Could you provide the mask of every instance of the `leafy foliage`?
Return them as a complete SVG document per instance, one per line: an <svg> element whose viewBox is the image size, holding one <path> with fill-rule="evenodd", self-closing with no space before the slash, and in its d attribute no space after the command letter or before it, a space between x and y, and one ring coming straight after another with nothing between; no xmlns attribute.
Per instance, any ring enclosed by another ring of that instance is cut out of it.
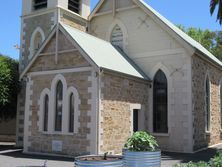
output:
<svg viewBox="0 0 222 167"><path fill-rule="evenodd" d="M13 116L15 116L17 100L17 93L19 88L18 75L19 77L18 70L18 62L8 57L1 55L0 56L0 115L1 119Z"/></svg>
<svg viewBox="0 0 222 167"><path fill-rule="evenodd" d="M179 164L172 166L175 167L222 167L222 151L221 151L217 153L217 155L210 159L211 160L207 163L202 161L196 163L192 162L190 162L186 164Z"/></svg>
<svg viewBox="0 0 222 167"><path fill-rule="evenodd" d="M212 167L222 167L222 152L218 152L218 153L215 157L211 158L211 160L209 162L209 166Z"/></svg>
<svg viewBox="0 0 222 167"><path fill-rule="evenodd" d="M215 11L215 10L218 5L217 17L217 21L218 19L221 26L222 22L222 0L211 0L210 3L210 10L211 16Z"/></svg>
<svg viewBox="0 0 222 167"><path fill-rule="evenodd" d="M186 164L179 164L173 166L175 167L208 167L208 164L206 162L200 161L201 162L193 163L195 162L190 162Z"/></svg>
<svg viewBox="0 0 222 167"><path fill-rule="evenodd" d="M178 27L192 38L201 44L209 51L219 59L222 60L222 31L216 31L218 32L207 30L209 29L203 30L196 28L191 27L186 29L186 28L180 25Z"/></svg>
<svg viewBox="0 0 222 167"><path fill-rule="evenodd" d="M125 148L131 151L156 151L158 146L157 142L153 136L146 132L140 131L139 132L135 132L132 137L128 139L126 145L125 143Z"/></svg>

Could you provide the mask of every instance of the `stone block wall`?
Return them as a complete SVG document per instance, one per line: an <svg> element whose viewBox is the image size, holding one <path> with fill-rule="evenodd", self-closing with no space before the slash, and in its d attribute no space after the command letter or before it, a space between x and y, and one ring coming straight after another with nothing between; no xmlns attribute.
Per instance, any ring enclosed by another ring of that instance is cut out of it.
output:
<svg viewBox="0 0 222 167"><path fill-rule="evenodd" d="M219 94L220 88L220 82L222 75L222 70L214 65L201 58L200 56L194 55L192 58L192 90L193 112L193 140L194 144L193 149L195 151L206 147L212 145L222 142L221 133L221 121L220 102L220 98ZM205 83L206 75L208 74L211 83L210 86L210 110L211 114L210 119L210 133L206 133L205 130Z"/></svg>
<svg viewBox="0 0 222 167"><path fill-rule="evenodd" d="M43 30L45 37L47 37L55 24L55 12L50 12L52 13L47 13L45 14L22 18L22 22L21 39L21 44L20 63L20 71L21 71L26 67L30 60L29 56L30 54L30 42L32 34L35 30L38 26L39 27Z"/></svg>
<svg viewBox="0 0 222 167"><path fill-rule="evenodd" d="M21 82L21 88L19 93L18 94L17 107L16 124L16 146L21 147L23 146L24 127L24 122L25 106L25 102L26 88L26 84L24 80L22 81Z"/></svg>
<svg viewBox="0 0 222 167"><path fill-rule="evenodd" d="M88 115L91 109L91 105L87 102L91 97L91 93L88 92L88 88L91 87L91 82L87 80L91 75L90 71L85 72L81 72L61 74L65 77L68 87L73 86L77 89L79 94L80 100L79 108L80 112L80 115L78 119L79 124L78 133L70 134L66 134L53 132L53 133L42 132L39 126L39 115L40 109L39 100L41 92L46 88L50 89L52 80L56 75L51 75L35 76L31 77L33 84L30 89L32 89L32 95L30 95L31 101L29 120L29 125L28 129L29 133L28 137L28 141L25 147L28 146L27 149L28 152L49 153L69 155L75 155L88 154L91 152L86 148L90 147L90 142L86 135L90 134L92 129L89 128L88 125L91 121L91 119ZM56 152L52 150L52 141L62 141L62 152ZM52 110L48 112L53 112Z"/></svg>
<svg viewBox="0 0 222 167"><path fill-rule="evenodd" d="M104 73L101 77L101 101L100 105L101 109L99 124L100 124L100 133L99 131L100 142L99 149L101 153L107 152L111 152L115 154L121 153L123 148L124 144L133 132L132 131L133 122L132 121L132 117L131 106L134 104L140 104L144 112L143 118L145 121L143 129L148 129L146 121L147 121L148 109L147 102L148 104L148 99L149 83L141 80L129 77L119 76L114 74Z"/></svg>

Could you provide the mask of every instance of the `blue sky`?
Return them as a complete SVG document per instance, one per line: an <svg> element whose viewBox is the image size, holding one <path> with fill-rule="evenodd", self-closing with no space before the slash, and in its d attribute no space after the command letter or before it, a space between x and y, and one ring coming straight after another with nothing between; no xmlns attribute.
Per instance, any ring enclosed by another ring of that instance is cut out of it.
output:
<svg viewBox="0 0 222 167"><path fill-rule="evenodd" d="M189 0L184 1L174 0L145 0L147 3L168 19L175 24L179 24L183 25L187 27L195 27L204 29L217 30L221 30L222 26L221 27L218 23L217 24L215 14L212 18L209 12L209 4L210 0L195 0L197 1ZM16 59L19 57L19 52L13 46L20 43L20 27L21 5L21 0L11 0L9 1L4 1L0 7L0 13L1 11L0 18L1 23L0 30L0 53L7 55ZM92 9L99 0L91 0L91 7Z"/></svg>

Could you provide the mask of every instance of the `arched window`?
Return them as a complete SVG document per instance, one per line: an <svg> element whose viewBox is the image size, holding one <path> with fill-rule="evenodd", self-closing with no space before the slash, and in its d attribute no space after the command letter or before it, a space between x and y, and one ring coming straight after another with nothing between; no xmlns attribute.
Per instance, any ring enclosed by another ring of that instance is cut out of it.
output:
<svg viewBox="0 0 222 167"><path fill-rule="evenodd" d="M205 127L206 131L210 131L210 82L209 77L207 77L205 83Z"/></svg>
<svg viewBox="0 0 222 167"><path fill-rule="evenodd" d="M45 39L45 36L43 30L39 27L38 26L32 34L30 41L30 46L29 50L30 52L29 59L32 58L32 57L40 48L42 44Z"/></svg>
<svg viewBox="0 0 222 167"><path fill-rule="evenodd" d="M115 46L117 46L121 48L122 50L123 48L123 33L121 29L117 24L113 29L111 35L111 43Z"/></svg>
<svg viewBox="0 0 222 167"><path fill-rule="evenodd" d="M40 47L42 43L43 42L42 37L40 33L41 32L37 32L35 35L34 39L33 43L34 41L33 45L34 43L33 48L35 54L36 50L37 52Z"/></svg>
<svg viewBox="0 0 222 167"><path fill-rule="evenodd" d="M74 132L74 116L75 108L74 101L75 103L74 95L72 92L69 98L69 131L70 133Z"/></svg>
<svg viewBox="0 0 222 167"><path fill-rule="evenodd" d="M168 133L168 98L167 79L163 71L159 70L156 74L154 78L153 89L153 129L154 133Z"/></svg>
<svg viewBox="0 0 222 167"><path fill-rule="evenodd" d="M63 100L63 85L61 81L60 80L57 84L56 89L56 101L55 116L55 131L61 131L62 129L62 116Z"/></svg>
<svg viewBox="0 0 222 167"><path fill-rule="evenodd" d="M47 95L45 95L44 102L44 115L43 119L44 117L43 122L43 131L48 131L48 118L49 104L49 96Z"/></svg>

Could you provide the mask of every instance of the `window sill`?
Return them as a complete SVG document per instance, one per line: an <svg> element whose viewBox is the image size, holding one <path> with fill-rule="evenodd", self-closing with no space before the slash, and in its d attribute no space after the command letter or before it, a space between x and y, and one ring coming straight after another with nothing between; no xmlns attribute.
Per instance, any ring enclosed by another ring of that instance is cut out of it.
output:
<svg viewBox="0 0 222 167"><path fill-rule="evenodd" d="M169 133L152 133L153 136L162 137L169 137Z"/></svg>
<svg viewBox="0 0 222 167"><path fill-rule="evenodd" d="M72 136L75 134L73 133L65 132L67 133L63 132L51 132L41 131L42 134L47 135L63 135Z"/></svg>
<svg viewBox="0 0 222 167"><path fill-rule="evenodd" d="M209 131L204 132L207 134L205 135L211 135L211 132Z"/></svg>

